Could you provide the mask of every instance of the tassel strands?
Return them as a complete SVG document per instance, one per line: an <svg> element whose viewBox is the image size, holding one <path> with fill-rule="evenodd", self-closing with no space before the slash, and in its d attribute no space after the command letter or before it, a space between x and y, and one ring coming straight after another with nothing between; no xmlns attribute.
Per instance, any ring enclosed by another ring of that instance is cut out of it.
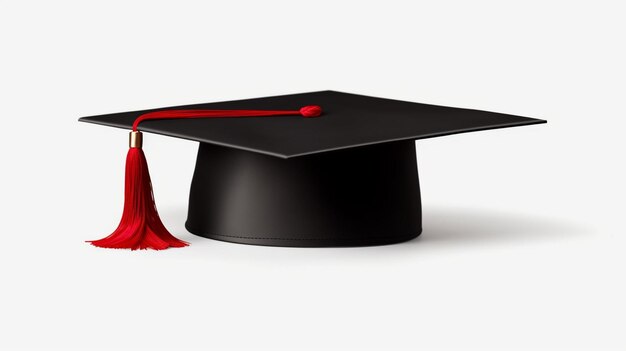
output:
<svg viewBox="0 0 626 351"><path fill-rule="evenodd" d="M125 177L125 186L124 207L121 220L117 228L111 235L99 240L88 241L95 246L105 248L124 248L133 250L144 249L162 250L172 247L181 247L188 246L188 243L178 239L167 231L160 218L154 200L152 186L146 158L141 146L141 132L133 131L130 135L130 148L127 154Z"/></svg>

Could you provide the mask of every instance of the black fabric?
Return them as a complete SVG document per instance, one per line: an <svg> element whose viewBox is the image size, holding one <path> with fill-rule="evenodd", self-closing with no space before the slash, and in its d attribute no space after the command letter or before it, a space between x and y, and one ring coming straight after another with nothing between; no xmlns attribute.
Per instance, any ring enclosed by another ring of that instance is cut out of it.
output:
<svg viewBox="0 0 626 351"><path fill-rule="evenodd" d="M413 141L395 142L286 159L204 143L200 144L190 195L187 229L194 234L224 241L260 245L311 247L316 246L356 246L390 244L412 239L421 233L421 205L415 146Z"/></svg>
<svg viewBox="0 0 626 351"><path fill-rule="evenodd" d="M257 152L285 158L354 147L403 140L420 139L464 132L543 123L543 120L498 113L399 101L331 91L316 92L232 101L170 107L80 118L80 121L130 129L135 118L145 112L166 109L249 109L292 110L307 105L320 105L325 113L316 118L304 118L300 116L234 118L146 121L140 125L140 130L191 140Z"/></svg>

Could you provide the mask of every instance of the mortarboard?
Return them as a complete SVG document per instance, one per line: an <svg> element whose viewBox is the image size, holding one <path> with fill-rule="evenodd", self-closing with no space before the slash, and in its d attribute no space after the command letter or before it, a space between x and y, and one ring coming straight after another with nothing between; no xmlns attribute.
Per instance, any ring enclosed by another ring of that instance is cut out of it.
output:
<svg viewBox="0 0 626 351"><path fill-rule="evenodd" d="M134 249L179 247L188 245L169 234L159 219L154 203L147 165L141 146L141 131L155 133L199 142L197 160L191 186L186 228L193 234L224 241L261 245L310 247L315 246L355 246L397 243L417 237L421 232L421 202L414 140L474 131L546 123L542 120L498 113L393 100L332 91L316 92L183 106L83 117L79 121L135 130L131 134L130 148L127 158L124 212L119 227L107 238L90 242L96 246Z"/></svg>

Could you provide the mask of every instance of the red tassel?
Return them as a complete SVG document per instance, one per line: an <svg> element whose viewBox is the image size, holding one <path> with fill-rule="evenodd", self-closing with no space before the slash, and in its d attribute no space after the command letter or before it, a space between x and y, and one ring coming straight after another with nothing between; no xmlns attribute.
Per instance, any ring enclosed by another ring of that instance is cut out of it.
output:
<svg viewBox="0 0 626 351"><path fill-rule="evenodd" d="M319 117L322 113L322 109L318 106L305 106L298 110L168 110L148 112L135 119L130 136L130 149L127 153L125 187L125 200L122 218L116 230L110 235L102 239L88 242L97 247L127 249L135 250L140 249L148 249L161 250L173 247L183 247L189 244L176 238L167 231L160 219L154 201L152 187L146 159L141 147L142 139L142 134L137 130L140 123L147 120L238 117L263 117L299 115L303 117Z"/></svg>
<svg viewBox="0 0 626 351"><path fill-rule="evenodd" d="M131 147L127 153L125 183L125 198L123 214L118 227L112 234L100 240L88 241L94 246L106 248L122 248L134 250L141 249L147 249L162 250L171 247L180 247L189 246L186 242L179 240L169 233L161 221L154 202L151 182L145 155L141 147Z"/></svg>

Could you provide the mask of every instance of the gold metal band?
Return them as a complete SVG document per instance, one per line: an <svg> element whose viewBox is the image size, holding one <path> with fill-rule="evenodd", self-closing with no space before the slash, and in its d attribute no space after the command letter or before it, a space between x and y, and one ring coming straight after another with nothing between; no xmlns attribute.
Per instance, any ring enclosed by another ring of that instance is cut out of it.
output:
<svg viewBox="0 0 626 351"><path fill-rule="evenodd" d="M131 131L129 137L129 147L132 148L141 148L142 146L143 139L142 137L142 133L138 131Z"/></svg>

